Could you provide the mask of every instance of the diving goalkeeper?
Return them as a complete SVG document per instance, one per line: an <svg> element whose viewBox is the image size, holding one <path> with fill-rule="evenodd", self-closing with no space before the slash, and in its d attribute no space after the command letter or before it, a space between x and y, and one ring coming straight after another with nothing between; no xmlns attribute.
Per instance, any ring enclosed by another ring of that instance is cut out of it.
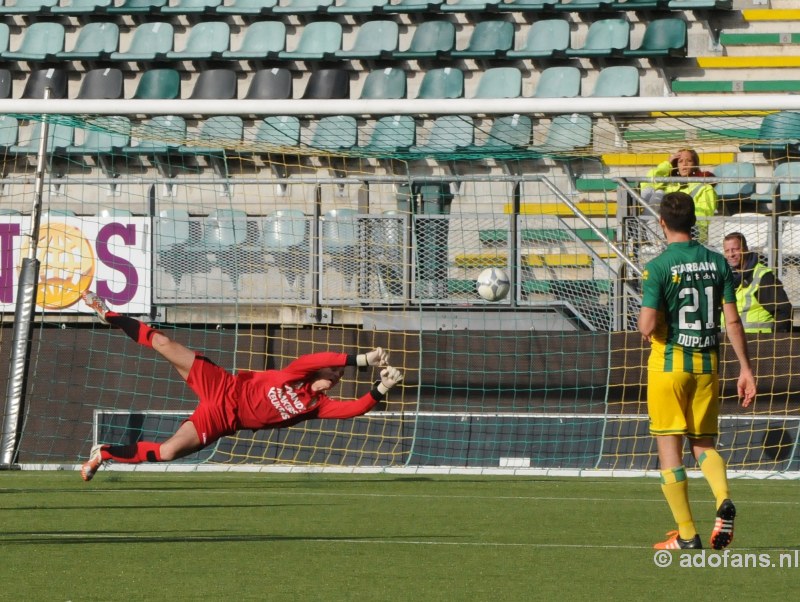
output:
<svg viewBox="0 0 800 602"><path fill-rule="evenodd" d="M199 398L199 403L194 412L169 439L161 443L143 441L125 446L94 445L89 458L81 467L81 476L86 481L90 481L104 462L111 460L122 463L167 462L186 456L242 429L254 430L284 428L309 419L344 419L363 415L384 399L387 392L404 378L400 371L388 365L388 353L380 347L363 354L324 352L301 356L281 370L245 371L232 374L202 355L170 339L166 335L135 319L109 310L102 299L90 290L81 295L85 303L96 312L102 321L122 330L138 344L151 348L168 360ZM381 366L380 378L368 393L356 400L346 401L332 399L326 395L342 378L346 366Z"/></svg>

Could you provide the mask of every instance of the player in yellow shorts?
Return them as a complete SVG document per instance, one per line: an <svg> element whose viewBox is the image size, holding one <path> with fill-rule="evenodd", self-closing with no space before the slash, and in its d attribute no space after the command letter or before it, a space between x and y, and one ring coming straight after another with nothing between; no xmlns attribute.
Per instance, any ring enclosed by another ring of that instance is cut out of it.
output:
<svg viewBox="0 0 800 602"><path fill-rule="evenodd" d="M756 389L742 323L737 309L732 273L724 257L691 239L691 230L696 220L692 198L681 191L665 194L661 204L660 223L668 244L667 249L646 265L643 275L643 295L638 327L645 340L652 344L648 365L648 386L647 399L651 434L656 438L661 474L662 490L678 526L677 530L669 532L667 540L656 544L656 549L694 549L702 547L689 504L686 472L683 462L684 441L688 439L691 450L716 499L716 519L710 540L711 548L722 549L732 542L736 509L730 498L725 461L715 449L715 439L718 433L720 316L724 313L727 335L741 367L737 385L743 407L748 407L755 398Z"/></svg>

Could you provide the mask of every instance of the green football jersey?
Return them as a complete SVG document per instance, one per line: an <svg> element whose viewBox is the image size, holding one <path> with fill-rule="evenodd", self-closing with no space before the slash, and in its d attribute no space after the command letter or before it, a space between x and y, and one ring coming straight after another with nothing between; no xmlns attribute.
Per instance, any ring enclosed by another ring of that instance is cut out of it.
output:
<svg viewBox="0 0 800 602"><path fill-rule="evenodd" d="M643 295L642 306L658 310L657 326L651 338L652 348L648 367L652 370L669 372L714 373L718 368L718 351L722 303L735 303L735 291L731 270L723 256L705 247L696 241L670 243L666 250L646 265L643 277Z"/></svg>

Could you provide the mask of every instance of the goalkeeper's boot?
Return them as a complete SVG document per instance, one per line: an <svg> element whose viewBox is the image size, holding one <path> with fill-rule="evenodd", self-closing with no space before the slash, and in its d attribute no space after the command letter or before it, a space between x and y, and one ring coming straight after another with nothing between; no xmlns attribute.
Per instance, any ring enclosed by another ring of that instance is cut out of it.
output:
<svg viewBox="0 0 800 602"><path fill-rule="evenodd" d="M93 445L91 450L89 459L81 466L81 476L84 481L90 481L103 463L101 452L102 445Z"/></svg>
<svg viewBox="0 0 800 602"><path fill-rule="evenodd" d="M711 534L710 543L712 549L718 550L723 549L732 543L734 532L734 521L736 514L736 508L730 499L725 499L717 510L715 523Z"/></svg>
<svg viewBox="0 0 800 602"><path fill-rule="evenodd" d="M96 293L90 290L86 290L80 295L86 305L96 312L98 316L103 323L108 323L105 318L106 313L110 310L102 299Z"/></svg>
<svg viewBox="0 0 800 602"><path fill-rule="evenodd" d="M686 540L679 537L679 531L675 530L667 533L667 538L665 541L654 544L654 549L662 550L685 549L702 549L701 539L697 533L694 538Z"/></svg>

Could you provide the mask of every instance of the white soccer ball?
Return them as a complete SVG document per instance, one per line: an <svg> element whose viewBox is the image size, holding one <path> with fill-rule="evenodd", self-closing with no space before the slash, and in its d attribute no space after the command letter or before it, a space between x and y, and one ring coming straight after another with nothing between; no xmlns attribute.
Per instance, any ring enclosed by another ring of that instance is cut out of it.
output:
<svg viewBox="0 0 800 602"><path fill-rule="evenodd" d="M499 301L506 297L510 288L510 280L508 274L501 268L492 267L486 269L481 272L476 282L477 290L478 294L484 299L491 302Z"/></svg>

